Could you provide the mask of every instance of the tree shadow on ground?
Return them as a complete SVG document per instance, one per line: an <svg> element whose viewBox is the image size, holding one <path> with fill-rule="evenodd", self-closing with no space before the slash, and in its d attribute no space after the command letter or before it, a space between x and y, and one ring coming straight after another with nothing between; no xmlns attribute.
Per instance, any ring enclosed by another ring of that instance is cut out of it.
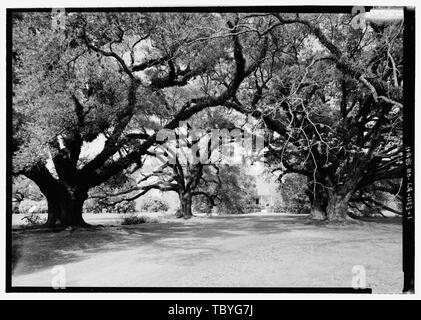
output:
<svg viewBox="0 0 421 320"><path fill-rule="evenodd" d="M402 225L402 217L398 216L399 217L366 217L360 218L360 220L366 223L380 224L389 225Z"/></svg>
<svg viewBox="0 0 421 320"><path fill-rule="evenodd" d="M195 218L188 221L173 221L162 223L150 223L138 225L119 226L107 226L96 229L83 229L72 231L66 231L56 232L41 228L23 229L14 230L12 242L12 266L14 275L20 275L32 273L58 265L81 261L99 253L126 250L148 246L154 250L164 249L169 247L173 249L197 250L206 241L217 241L229 238L245 236L252 234L263 234L268 236L275 234L316 228L314 224L308 223L308 218L304 216L295 217L271 216L218 216L207 219ZM357 228L361 226L353 226Z"/></svg>

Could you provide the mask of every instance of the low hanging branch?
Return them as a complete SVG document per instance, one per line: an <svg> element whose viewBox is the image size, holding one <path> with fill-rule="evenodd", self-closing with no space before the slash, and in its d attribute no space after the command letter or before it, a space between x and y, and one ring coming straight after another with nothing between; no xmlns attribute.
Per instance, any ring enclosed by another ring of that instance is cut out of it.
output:
<svg viewBox="0 0 421 320"><path fill-rule="evenodd" d="M208 96L192 99L185 104L169 123L162 128L167 129L174 129L178 127L179 123L188 119L193 115L207 108L219 106L223 105L235 95L244 79L250 75L265 59L269 44L269 40L266 35L263 39L263 43L257 59L248 66L247 66L239 36L235 33L236 27L234 27L232 36L234 48L235 71L232 80L226 89L219 95L214 97ZM129 153L124 157L112 162L104 163L101 169L93 170L83 169L82 173L89 177L88 181L94 186L108 179L108 178L125 169L133 163L137 162L139 158L147 152L149 148L156 144L156 132L142 143L136 150Z"/></svg>
<svg viewBox="0 0 421 320"><path fill-rule="evenodd" d="M371 208L374 205L379 207L380 208L399 215L402 215L402 211L397 210L390 207L381 202L369 197L359 197L357 198L351 198L350 202L354 203L359 202L360 202Z"/></svg>

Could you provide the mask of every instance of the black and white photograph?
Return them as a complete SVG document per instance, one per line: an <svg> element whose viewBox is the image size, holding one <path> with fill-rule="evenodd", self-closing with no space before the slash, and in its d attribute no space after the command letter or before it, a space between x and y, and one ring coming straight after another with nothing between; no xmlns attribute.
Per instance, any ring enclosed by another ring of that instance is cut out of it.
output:
<svg viewBox="0 0 421 320"><path fill-rule="evenodd" d="M415 25L415 7L383 6L280 6L150 7L118 7L7 8L6 34L6 158L6 211L2 217L6 226L6 292L74 292L281 293L414 294L414 267ZM242 307L241 312L252 315L254 309Z"/></svg>

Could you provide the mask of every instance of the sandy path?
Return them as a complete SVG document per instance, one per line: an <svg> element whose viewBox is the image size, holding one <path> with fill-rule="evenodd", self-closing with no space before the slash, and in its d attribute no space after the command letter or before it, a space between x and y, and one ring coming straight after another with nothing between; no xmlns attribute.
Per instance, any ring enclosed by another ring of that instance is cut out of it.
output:
<svg viewBox="0 0 421 320"><path fill-rule="evenodd" d="M182 286L261 286L265 287L290 286L351 286L353 265L362 265L366 268L367 284L376 292L400 292L403 279L401 269L401 227L397 224L366 223L362 225L340 226L316 226L307 224L301 219L277 216L239 216L231 217L195 218L187 222L181 221L122 227L108 227L104 230L51 233L18 232L15 236L14 242L17 258L12 281L14 286L51 286L52 268L57 265L65 266L66 286L130 286L141 287L152 286L159 287Z"/></svg>

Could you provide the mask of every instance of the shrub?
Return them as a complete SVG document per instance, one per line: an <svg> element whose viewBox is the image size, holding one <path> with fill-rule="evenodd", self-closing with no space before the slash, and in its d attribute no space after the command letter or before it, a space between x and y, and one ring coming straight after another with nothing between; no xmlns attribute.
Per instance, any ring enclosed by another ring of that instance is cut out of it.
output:
<svg viewBox="0 0 421 320"><path fill-rule="evenodd" d="M244 212L247 213L252 213L259 212L261 211L261 207L254 202L252 202L252 203L248 205Z"/></svg>
<svg viewBox="0 0 421 320"><path fill-rule="evenodd" d="M83 207L83 211L89 213L101 213L102 211L102 206L99 201L96 200L98 199L93 199L91 198L86 200Z"/></svg>
<svg viewBox="0 0 421 320"><path fill-rule="evenodd" d="M36 214L43 213L48 213L48 205L46 200L36 201L34 200L26 199L22 201L21 202L19 206L19 213L29 213L30 209L32 213Z"/></svg>
<svg viewBox="0 0 421 320"><path fill-rule="evenodd" d="M39 217L39 215L35 213L31 213L26 215L21 219L24 220L25 220L26 225L40 225L45 223L47 219Z"/></svg>
<svg viewBox="0 0 421 320"><path fill-rule="evenodd" d="M212 209L212 207L209 202L207 198L204 196L200 195L193 198L192 203L192 210L195 212L205 213L207 214L211 213Z"/></svg>
<svg viewBox="0 0 421 320"><path fill-rule="evenodd" d="M158 198L152 197L150 198L146 198L142 203L141 207L141 211L154 212L165 212L169 210L169 206L167 202L164 200Z"/></svg>
<svg viewBox="0 0 421 320"><path fill-rule="evenodd" d="M114 212L121 213L134 213L136 210L136 205L134 201L125 201L123 202L117 203L117 204L113 206L115 210Z"/></svg>
<svg viewBox="0 0 421 320"><path fill-rule="evenodd" d="M310 204L307 196L305 192L307 186L307 182L306 177L298 174L290 173L285 175L279 188L283 201L275 202L274 207L275 211L298 214L310 213Z"/></svg>
<svg viewBox="0 0 421 320"><path fill-rule="evenodd" d="M111 205L100 199L92 198L85 201L84 206L84 212L95 213L103 213L101 212L110 213L132 213L136 211L135 208L136 205L134 201L125 201Z"/></svg>
<svg viewBox="0 0 421 320"><path fill-rule="evenodd" d="M216 208L220 213L227 214L241 214L249 212L249 208L252 206L257 195L256 178L248 175L242 166L224 164L224 165L219 166L217 177L215 171L208 169L204 171L205 179L212 180L218 183L207 183L200 185L200 191L201 191L213 196ZM213 210L209 198L203 195L193 197L193 211L209 214Z"/></svg>
<svg viewBox="0 0 421 320"><path fill-rule="evenodd" d="M121 224L122 225L132 225L154 222L156 222L156 220L151 219L148 217L140 215L140 216L133 214L123 217Z"/></svg>

